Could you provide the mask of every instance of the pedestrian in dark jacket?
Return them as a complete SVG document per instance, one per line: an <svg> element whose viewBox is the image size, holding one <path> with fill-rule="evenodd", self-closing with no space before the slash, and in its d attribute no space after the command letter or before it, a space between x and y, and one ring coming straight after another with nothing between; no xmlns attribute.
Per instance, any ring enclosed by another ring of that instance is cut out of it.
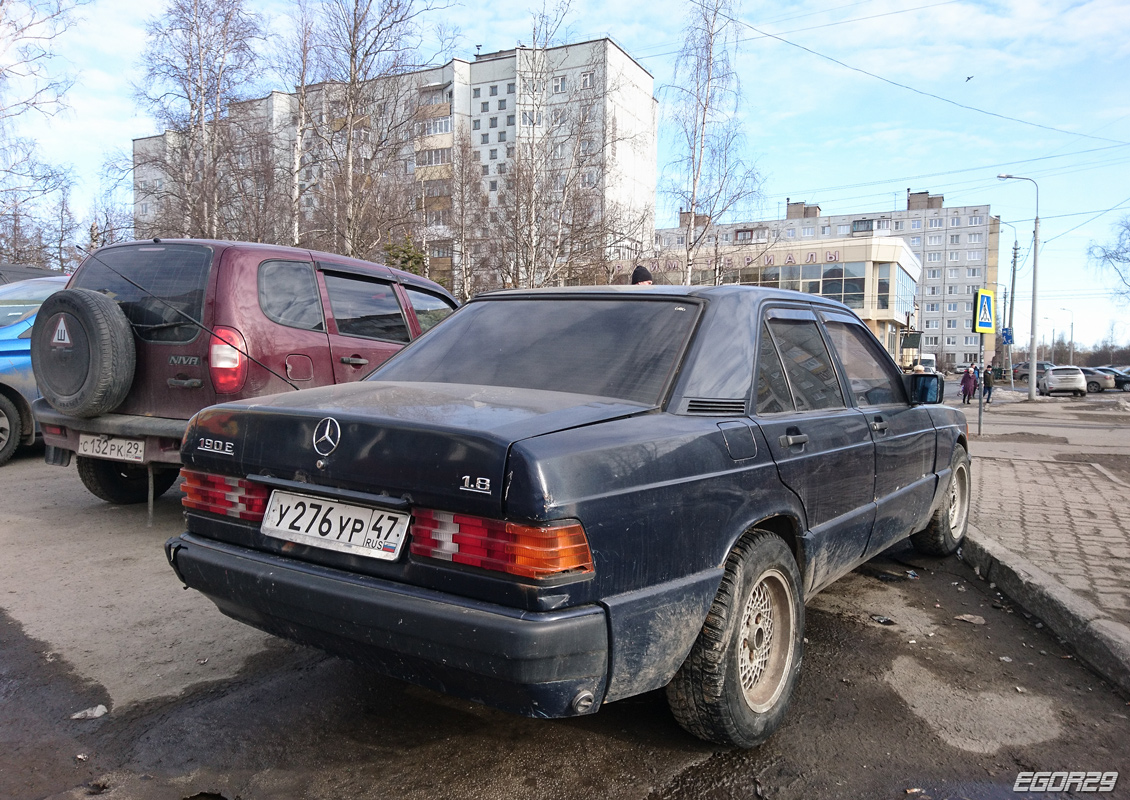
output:
<svg viewBox="0 0 1130 800"><path fill-rule="evenodd" d="M983 393L982 395L986 404L991 404L994 385L994 378L992 369L990 367L986 367L983 374Z"/></svg>
<svg viewBox="0 0 1130 800"><path fill-rule="evenodd" d="M977 382L974 376L971 368L967 368L961 379L960 384L963 404L969 404L976 390Z"/></svg>

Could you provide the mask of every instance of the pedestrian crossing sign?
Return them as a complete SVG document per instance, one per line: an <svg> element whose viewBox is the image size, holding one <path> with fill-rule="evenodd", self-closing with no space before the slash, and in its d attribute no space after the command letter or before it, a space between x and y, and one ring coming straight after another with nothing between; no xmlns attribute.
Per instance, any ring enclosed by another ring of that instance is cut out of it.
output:
<svg viewBox="0 0 1130 800"><path fill-rule="evenodd" d="M994 292L983 289L977 291L975 297L973 327L975 333L995 333L996 329L995 322L995 301Z"/></svg>

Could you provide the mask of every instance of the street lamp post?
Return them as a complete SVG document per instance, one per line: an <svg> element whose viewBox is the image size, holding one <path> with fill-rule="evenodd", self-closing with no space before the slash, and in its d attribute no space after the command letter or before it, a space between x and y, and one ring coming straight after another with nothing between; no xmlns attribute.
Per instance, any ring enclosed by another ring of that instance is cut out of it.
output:
<svg viewBox="0 0 1130 800"><path fill-rule="evenodd" d="M1074 331L1073 310L1061 306L1060 310L1066 311L1071 315L1070 332L1070 348L1069 363L1074 366Z"/></svg>
<svg viewBox="0 0 1130 800"><path fill-rule="evenodd" d="M1034 224L1032 295L1029 370L1028 376L1029 390L1028 395L1030 401L1036 401L1036 378L1035 371L1036 367L1035 356L1037 344L1037 287L1039 240L1039 190L1037 182L1030 178L1008 174L999 174L998 178L1004 180L1009 179L1030 181L1036 188L1036 210Z"/></svg>

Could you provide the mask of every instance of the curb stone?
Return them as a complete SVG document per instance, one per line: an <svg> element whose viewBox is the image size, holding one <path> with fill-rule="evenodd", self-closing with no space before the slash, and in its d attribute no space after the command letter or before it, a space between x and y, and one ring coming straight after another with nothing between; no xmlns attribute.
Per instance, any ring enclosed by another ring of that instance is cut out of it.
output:
<svg viewBox="0 0 1130 800"><path fill-rule="evenodd" d="M962 559L975 568L980 577L995 584L1001 591L1045 623L1049 628L1073 647L1078 655L1101 675L1121 689L1123 693L1130 694L1130 627L1112 619L1097 606L1073 593L1049 574L984 534L973 525L969 525L962 552Z"/></svg>

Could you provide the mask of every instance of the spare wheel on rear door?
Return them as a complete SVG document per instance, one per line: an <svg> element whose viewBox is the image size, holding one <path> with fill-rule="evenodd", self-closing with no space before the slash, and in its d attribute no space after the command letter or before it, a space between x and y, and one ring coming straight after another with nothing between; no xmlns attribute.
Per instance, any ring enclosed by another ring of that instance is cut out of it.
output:
<svg viewBox="0 0 1130 800"><path fill-rule="evenodd" d="M112 411L123 402L132 384L136 359L132 328L120 306L106 295L87 289L67 289L51 295L39 309L32 333L31 350L32 365L40 391L54 409L78 417L92 417Z"/></svg>

